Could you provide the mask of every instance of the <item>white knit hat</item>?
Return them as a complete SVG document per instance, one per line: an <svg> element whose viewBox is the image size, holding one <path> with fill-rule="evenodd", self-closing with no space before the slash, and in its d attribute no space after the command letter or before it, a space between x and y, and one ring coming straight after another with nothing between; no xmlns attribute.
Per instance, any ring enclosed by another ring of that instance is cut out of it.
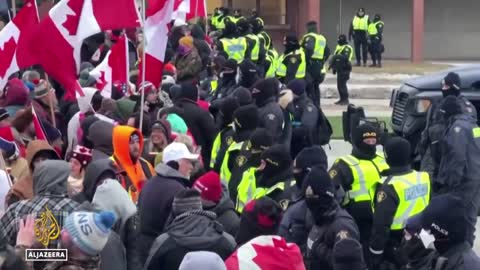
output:
<svg viewBox="0 0 480 270"><path fill-rule="evenodd" d="M116 221L116 217L114 213L109 211L103 211L98 213L90 212L72 212L67 218L64 225L64 229L67 231L76 247L77 247L86 254L92 256L98 255L103 249L108 239L112 227Z"/></svg>

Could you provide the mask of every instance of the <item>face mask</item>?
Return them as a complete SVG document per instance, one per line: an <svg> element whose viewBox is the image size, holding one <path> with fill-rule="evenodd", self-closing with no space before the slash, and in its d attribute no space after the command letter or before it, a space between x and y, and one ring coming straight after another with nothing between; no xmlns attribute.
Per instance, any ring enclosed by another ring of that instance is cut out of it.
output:
<svg viewBox="0 0 480 270"><path fill-rule="evenodd" d="M457 96L459 95L459 91L453 88L451 88L447 90L442 90L442 93L443 97L453 96Z"/></svg>
<svg viewBox="0 0 480 270"><path fill-rule="evenodd" d="M414 236L408 240L404 239L402 244L402 248L405 254L408 258L409 260L413 260L417 259L422 258L427 250L424 246L421 240L418 236Z"/></svg>
<svg viewBox="0 0 480 270"><path fill-rule="evenodd" d="M259 167L261 163L261 155L260 153L258 154L253 154L249 157L248 162L249 166L252 167Z"/></svg>
<svg viewBox="0 0 480 270"><path fill-rule="evenodd" d="M370 145L363 142L362 142L357 146L360 151L364 154L370 156L374 155L376 152L376 145Z"/></svg>
<svg viewBox="0 0 480 270"><path fill-rule="evenodd" d="M177 48L177 53L182 56L187 55L191 50L192 49L185 46L179 45L178 50Z"/></svg>
<svg viewBox="0 0 480 270"><path fill-rule="evenodd" d="M297 186L301 186L303 182L303 181L308 173L308 171L306 170L302 170L302 171L297 173L293 173L294 177L296 181Z"/></svg>
<svg viewBox="0 0 480 270"><path fill-rule="evenodd" d="M321 196L320 198L310 199L305 199L308 209L311 211L314 218L317 224L321 224L326 221L325 220L325 215L330 212L332 208L333 198L332 198L325 196Z"/></svg>

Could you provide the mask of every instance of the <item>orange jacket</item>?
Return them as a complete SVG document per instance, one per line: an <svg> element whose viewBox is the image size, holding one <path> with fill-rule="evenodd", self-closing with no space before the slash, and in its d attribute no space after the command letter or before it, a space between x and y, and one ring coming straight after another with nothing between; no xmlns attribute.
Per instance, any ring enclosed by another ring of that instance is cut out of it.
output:
<svg viewBox="0 0 480 270"><path fill-rule="evenodd" d="M135 133L140 137L140 156L143 150L144 142L142 134L136 129L129 126L120 126L122 125L114 127L113 132L113 145L114 153L112 157L116 164L119 170L125 172L126 176L121 181L122 186L128 191L134 202L136 201L145 181L151 176L155 175L155 172L150 163L141 157L134 163L130 157L129 144L131 135Z"/></svg>

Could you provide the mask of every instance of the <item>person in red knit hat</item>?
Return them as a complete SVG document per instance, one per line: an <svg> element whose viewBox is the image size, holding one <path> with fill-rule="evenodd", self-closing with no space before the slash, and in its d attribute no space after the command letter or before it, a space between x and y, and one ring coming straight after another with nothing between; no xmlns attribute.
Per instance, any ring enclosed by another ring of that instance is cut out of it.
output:
<svg viewBox="0 0 480 270"><path fill-rule="evenodd" d="M83 146L77 145L73 151L69 161L71 169L70 175L68 179L68 184L67 188L69 197L71 197L77 194L83 190L83 181L87 165L91 162L92 158L92 150Z"/></svg>
<svg viewBox="0 0 480 270"><path fill-rule="evenodd" d="M223 190L222 187L219 175L213 171L209 171L197 179L193 186L196 189L201 193L202 205L204 210L208 210L216 213L217 217L217 221L223 225L225 231L232 235L236 234L238 230L240 221L239 217L234 209L234 205L232 201Z"/></svg>

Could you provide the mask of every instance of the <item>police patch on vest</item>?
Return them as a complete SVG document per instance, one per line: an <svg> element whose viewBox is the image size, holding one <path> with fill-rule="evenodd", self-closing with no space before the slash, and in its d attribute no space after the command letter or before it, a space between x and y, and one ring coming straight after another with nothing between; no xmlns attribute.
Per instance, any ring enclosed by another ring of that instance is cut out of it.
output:
<svg viewBox="0 0 480 270"><path fill-rule="evenodd" d="M226 141L227 145L231 145L233 142L233 137L232 136L228 136L226 139Z"/></svg>
<svg viewBox="0 0 480 270"><path fill-rule="evenodd" d="M387 198L387 195L384 191L380 191L377 195L377 203L379 203L383 201Z"/></svg>
<svg viewBox="0 0 480 270"><path fill-rule="evenodd" d="M284 211L287 210L288 206L289 206L290 200L286 199L282 200L279 203L281 207Z"/></svg>
<svg viewBox="0 0 480 270"><path fill-rule="evenodd" d="M419 184L421 185L416 185L406 189L405 192L405 198L403 198L407 201L413 200L424 196L427 195L428 191L428 185L426 184Z"/></svg>
<svg viewBox="0 0 480 270"><path fill-rule="evenodd" d="M333 178L338 174L336 170L332 170L329 172L329 176L332 178Z"/></svg>
<svg viewBox="0 0 480 270"><path fill-rule="evenodd" d="M237 165L240 167L244 165L246 163L247 159L245 156L241 155L237 157L236 160Z"/></svg>
<svg viewBox="0 0 480 270"><path fill-rule="evenodd" d="M267 115L267 118L272 121L275 119L275 115L270 113L270 114Z"/></svg>
<svg viewBox="0 0 480 270"><path fill-rule="evenodd" d="M314 109L310 106L308 106L307 109L308 112L312 112L313 110Z"/></svg>
<svg viewBox="0 0 480 270"><path fill-rule="evenodd" d="M347 239L348 237L348 232L344 230L340 231L337 235L337 237L343 240L343 239Z"/></svg>
<svg viewBox="0 0 480 270"><path fill-rule="evenodd" d="M459 127L455 127L454 130L457 134L458 133L461 131L461 128Z"/></svg>
<svg viewBox="0 0 480 270"><path fill-rule="evenodd" d="M291 57L290 60L291 63L294 64L298 61L297 60L295 57Z"/></svg>

